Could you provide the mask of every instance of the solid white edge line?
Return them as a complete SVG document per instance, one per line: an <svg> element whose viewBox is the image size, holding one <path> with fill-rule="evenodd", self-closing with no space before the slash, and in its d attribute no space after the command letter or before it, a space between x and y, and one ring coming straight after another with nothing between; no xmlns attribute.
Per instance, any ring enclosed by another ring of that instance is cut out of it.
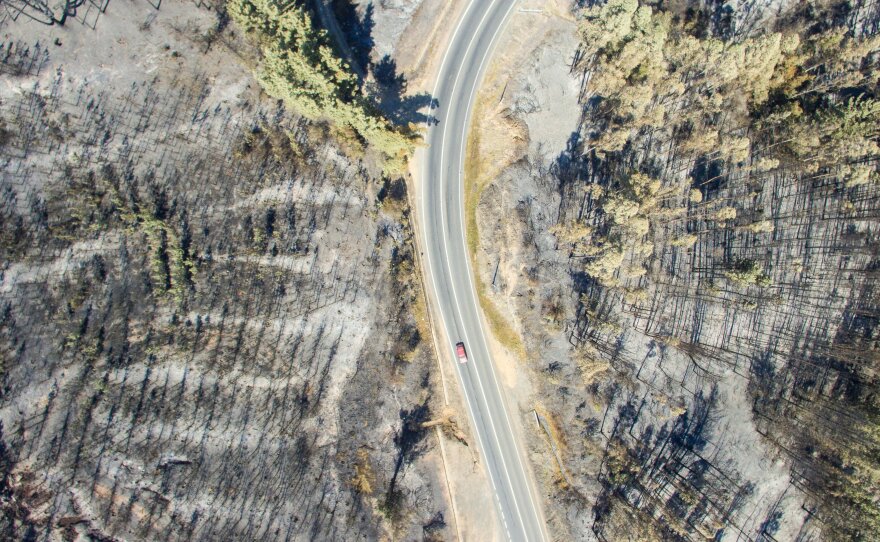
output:
<svg viewBox="0 0 880 542"><path fill-rule="evenodd" d="M489 52L493 47L499 33L504 27L516 2L514 0L509 7L503 18L502 23L490 39L488 48L484 54L478 69L478 75L473 84L468 100L467 115L462 129L460 154L462 161L466 160L466 154L467 133L470 123L473 102L477 87L480 82L485 62L490 57ZM491 376L499 398L502 403L502 411L509 434L513 434L512 426L507 412L505 401L495 374L494 367L490 361L489 373ZM465 249L465 260L468 273L468 277L473 277L473 271L470 264L467 248L466 231L463 210L463 204L459 208L459 215L463 245ZM515 459L525 484L530 504L535 511L537 511L532 493L532 489L525 471L518 449L516 449ZM473 280L470 280L471 294L476 311L476 317L481 321L479 308L478 297L475 292ZM463 181L462 167L459 167L458 184L459 193L463 195L464 186ZM478 383L484 396L486 395L478 369L475 367ZM541 541L545 540L543 527L538 516L538 525ZM453 292L459 312L461 312L454 286L452 283ZM482 344L488 353L491 361L491 354L487 344ZM505 464L505 473L510 481L510 477ZM520 519L525 533L524 522ZM493 432L495 432L494 424L492 424ZM514 440L514 448L518 448ZM518 505L516 512L520 513ZM463 332L467 338L467 331ZM502 451L502 462L504 463ZM514 495L515 506L516 500Z"/></svg>
<svg viewBox="0 0 880 542"><path fill-rule="evenodd" d="M462 366L457 365L457 373L470 410L478 440L486 458L487 473L493 488L498 505L499 515L508 540L512 540L507 524L504 508L501 504L496 482L492 474L492 470L488 463L488 449L484 444L477 428L477 410L474 409L467 392L467 386L465 385ZM445 196L441 189L440 198L441 235L444 240L442 247L449 279L449 285L457 312L461 315L462 313L455 288L451 266L449 259L445 232L447 228L445 208ZM485 399L485 392L480 385L483 396L483 401L486 407L485 415L481 415L481 419L489 422L496 444L497 456L501 461L501 465L508 482L507 486L512 489L511 480L497 434L491 412ZM479 33L497 0L492 0L489 6L477 26L477 31L471 38L463 53L462 58L467 58ZM449 123L447 118L440 136L440 156L439 167L441 180L444 173L443 168L445 160L445 144ZM514 491L510 491L518 521L523 528L523 534L525 534L525 527ZM462 63L456 73L450 93L450 97L454 97L464 65ZM466 342L470 343L466 329L462 326L462 333ZM450 343L450 347L454 349L454 342L447 332L447 338ZM444 323L448 322L443 317ZM451 47L446 53L450 53ZM439 79L435 85L439 85ZM456 31L460 28L460 23ZM443 70L441 66L441 74Z"/></svg>
<svg viewBox="0 0 880 542"><path fill-rule="evenodd" d="M438 72L438 78L433 89L432 98L436 98L437 92L440 82L440 76L442 76L447 60L449 54L462 25L467 18L467 14L474 4L473 0L468 5L461 17L450 41L450 45L447 49L441 62L440 68ZM477 439L485 456L486 453L486 447L483 442L480 433L477 429L476 417L476 413L466 387L459 367L457 367L456 372L472 418ZM511 540L504 516L503 508L500 504L500 499L494 478L491 474L491 470L487 468L487 473L490 480L495 498L498 503L498 507L500 518L507 534L508 540ZM433 273L429 273L431 285L433 290L441 320L445 325L447 321L443 311L443 305L440 301L439 296L439 290ZM429 269L433 269L431 258L431 254L430 245L427 232L429 222L427 219L422 229L425 246L425 256ZM423 186L421 201L423 210L422 216L427 218L427 213L424 212L427 208L425 193L427 193L427 186ZM429 160L426 151L422 165L423 174L422 175L423 180L427 181L427 169ZM441 157L440 161L441 167L443 160L443 140L445 137L447 123L444 123L444 127L441 137ZM429 126L429 134L427 140L428 145L434 140L433 135L434 131ZM451 338L447 331L447 338L451 352L454 346L451 342ZM442 211L441 207L441 226L444 224ZM466 57L469 48L464 51ZM450 276L450 286L452 282ZM443 199L441 197L441 206Z"/></svg>
<svg viewBox="0 0 880 542"><path fill-rule="evenodd" d="M468 111L466 115L466 121L463 128L462 147L462 157L464 157L465 138L467 129L469 125L470 113L470 108L479 78L475 82L470 94L468 105ZM515 454L520 471L523 476L528 490L530 503L534 509L534 504L532 492L528 482L528 478L525 474L521 459L519 453ZM451 47L448 47L441 62L441 67L438 73L438 79L435 83L434 89L432 97L436 97L436 92L440 82L439 76L443 73ZM457 26L450 41L450 45L454 43L463 23L466 19L467 14L473 5L472 1L466 9ZM448 123L444 123L444 127L441 136L441 157L440 161L441 169L444 162L446 130ZM463 378L460 371L457 371L462 384L463 391L476 424L473 407L464 385ZM504 407L504 401L493 368L490 367L490 372L497 391ZM453 281L449 280L457 310L461 313L461 310ZM435 294L435 298L439 299L439 293L433 273L431 273L431 281ZM489 49L493 46L498 34L503 27L504 23L501 24L490 40L490 44ZM525 528L515 495L512 494L519 518L525 531ZM507 470L503 452L501 454L502 466L509 481L511 480L509 473ZM498 442L497 431L495 427L490 413L488 417L497 443ZM454 94L458 82L462 67L460 67L453 85L453 88L450 94ZM442 211L445 202L445 198L441 198L441 223L445 226L445 215ZM478 28L482 27L488 14L496 0L492 0L489 9L480 22ZM452 275L448 257L448 249L444 243L444 251L447 261L447 269L450 271L450 280ZM488 56L488 49L482 60L477 73L481 73L485 62ZM478 370L475 367L478 383L485 397L485 393ZM465 51L465 57L469 53L476 36L473 36ZM445 324L447 320L443 314L442 304L438 302L438 309L441 314L441 319ZM509 431L511 429L511 424L505 408L504 411L505 421ZM423 235L426 248L428 247L428 242L427 229L423 228ZM462 210L459 209L460 220L462 227L462 232L464 235L464 222ZM465 257L466 265L469 275L472 274L469 258ZM427 157L425 157L425 161L422 166L423 172L423 179L428 179L424 172L427 167ZM496 484L490 472L490 480L496 493L496 499L498 498ZM516 2L513 2L504 16L505 22ZM430 268L432 268L431 264L430 249L426 257ZM502 508L501 514L505 529L507 530L506 520L504 518L504 513ZM459 186L463 186L461 175L461 168L459 168ZM426 209L426 203L424 195L421 198L423 209ZM480 446L486 451L478 432L477 437L480 442ZM543 530L539 524L540 534L543 541L544 538ZM463 332L465 339L470 343L466 330ZM453 347L450 336L446 336L450 342L449 347ZM471 291L473 299L477 299L475 298L472 286ZM488 351L487 345L483 344L484 348ZM430 137L429 142L435 138ZM423 194L428 190L423 189ZM423 217L428 215L423 212ZM431 130L431 136L433 136L433 130ZM479 310L476 315L479 317ZM508 539L510 535L508 531Z"/></svg>
<svg viewBox="0 0 880 542"><path fill-rule="evenodd" d="M504 451L500 445L500 441L496 427L486 397L485 389L482 384L482 380L479 374L479 370L475 368L474 371L477 377L477 381L483 396L483 400L486 407L486 415L494 437L497 444L498 454L504 474L507 479L508 485L511 489L510 494L517 516L518 522L522 528L523 534L527 536L528 529L526 527L516 494L512 483L512 479L509 473ZM504 24L516 3L513 0L502 18L502 23L495 31L490 39L488 48L484 53L479 67L477 71L477 77L471 90L466 110L465 120L463 128L462 143L462 149L464 149L466 132L469 125L470 114L470 110L474 95L477 85L480 81L484 65L499 33L504 28ZM449 254L448 247L445 242L443 246L447 269L450 277L450 286L458 313L463 314L454 283ZM444 162L446 133L447 135L448 121L444 126L441 137L441 155L440 162L441 170ZM454 96L464 65L463 63L459 68L453 83L453 88L449 95ZM445 232L446 229L445 197L441 197L441 222ZM478 25L478 29L483 27L486 19L491 12L497 0L492 0L492 2ZM527 476L523 481L526 485L527 493L533 510L535 507L533 498ZM464 58L470 52L479 33L472 37L465 50ZM519 456L519 451L514 441L515 455L520 468L520 473L524 475L524 471ZM496 390L499 394L499 398L501 401L502 410L504 410L505 404L496 380ZM466 342L471 343L466 327L462 325L463 329L461 331L464 336ZM462 177L460 164L459 163L458 187L460 193L462 185ZM465 256L466 265L470 278L471 272L467 253L466 251ZM542 528L539 521L538 529L542 541L544 538ZM510 431L510 423L505 410L504 417ZM476 315L479 322L479 310L476 310ZM462 210L460 206L459 211L460 218L462 215ZM483 343L484 347L487 353L489 349ZM504 512L502 507L501 514L503 519ZM462 153L460 158L464 159L464 154ZM466 239L462 239L465 241L464 247L466 247ZM464 236L464 229L461 234ZM490 357L489 355L491 365L491 354Z"/></svg>

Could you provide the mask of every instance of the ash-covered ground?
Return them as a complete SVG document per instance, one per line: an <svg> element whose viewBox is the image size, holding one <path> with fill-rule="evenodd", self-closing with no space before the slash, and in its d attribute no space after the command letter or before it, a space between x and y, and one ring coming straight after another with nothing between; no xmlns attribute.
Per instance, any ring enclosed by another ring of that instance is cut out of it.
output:
<svg viewBox="0 0 880 542"><path fill-rule="evenodd" d="M336 540L447 537L446 504L432 435L420 425L430 419L436 363L421 331L424 316L415 272L404 182L384 179L333 144L327 127L299 120L262 95L251 72L256 51L237 34L219 4L139 1L83 4L61 25L43 25L37 13L16 13L17 3L4 3L0 60L0 186L3 202L0 212L0 419L3 428L0 443L0 538L23 540Z"/></svg>
<svg viewBox="0 0 880 542"><path fill-rule="evenodd" d="M523 337L528 358L514 370L530 374L531 389L518 390L522 412L535 408L543 417L541 429L532 424L531 460L549 498L545 505L552 529L562 538L577 540L854 540L834 527L856 513L834 501L846 491L841 480L854 472L845 449L872 449L861 428L875 420L878 305L878 183L851 185L835 173L811 176L789 167L746 179L678 156L652 155L653 140L639 140L626 163L598 159L583 149L591 119L584 86L590 75L576 71L578 37L574 23L561 23L539 41L533 30L548 25L551 15L536 5L534 13L513 16L510 35L498 47L503 53L523 47L524 53L492 69L484 93L488 111L477 138L484 171L508 163L483 190L477 212L480 237L477 265L489 297ZM620 272L622 287L604 287L583 270L590 256L553 233L564 223L598 224L596 187L649 159L657 159L658 169L697 178L702 204L687 204L683 220L658 222L645 237L650 248L642 274ZM745 287L730 281L728 268L740 261L758 261L767 274L766 285ZM723 204L736 208L736 219L722 224L706 215ZM851 20L876 20L876 9L854 6ZM692 247L672 242L686 232L695 235Z"/></svg>

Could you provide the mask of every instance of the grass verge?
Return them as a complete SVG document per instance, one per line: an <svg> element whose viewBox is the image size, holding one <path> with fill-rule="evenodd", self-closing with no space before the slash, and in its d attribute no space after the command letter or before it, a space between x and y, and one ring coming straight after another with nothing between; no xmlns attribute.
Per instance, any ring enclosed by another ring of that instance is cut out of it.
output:
<svg viewBox="0 0 880 542"><path fill-rule="evenodd" d="M487 173L488 167L480 157L480 132L478 124L474 121L469 129L465 161L464 190L466 241L473 269L477 271L477 251L479 244L479 231L476 214L481 193L491 181L492 176ZM481 307L494 335L499 342L521 359L525 359L525 348L521 337L489 297L479 272L475 271L473 277ZM474 107L472 119L481 119L484 106L478 100Z"/></svg>

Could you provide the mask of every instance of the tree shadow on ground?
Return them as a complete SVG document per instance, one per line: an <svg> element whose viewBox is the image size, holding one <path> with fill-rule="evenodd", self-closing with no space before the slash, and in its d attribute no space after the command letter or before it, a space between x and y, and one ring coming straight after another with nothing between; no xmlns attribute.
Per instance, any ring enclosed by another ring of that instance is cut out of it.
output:
<svg viewBox="0 0 880 542"><path fill-rule="evenodd" d="M361 77L364 93L376 108L395 126L405 127L415 123L437 124L437 119L423 110L427 107L429 111L438 107L438 102L427 93L407 95L407 82L405 77L397 72L397 65L390 55L386 55L374 64L372 57L375 46L373 31L375 26L373 2L369 2L363 9L359 9L358 3L354 0L332 0L323 5L321 0L311 0L317 16L315 22L325 28L342 55L353 65L353 69ZM328 4L332 9L332 15L335 21L326 21L321 17L327 15L327 9L321 9ZM335 24L337 28L330 28Z"/></svg>
<svg viewBox="0 0 880 542"><path fill-rule="evenodd" d="M425 92L413 95L406 95L407 85L405 77L397 72L396 63L388 54L372 67L373 80L368 84L367 93L374 102L377 108L394 124L400 126L405 126L411 123L420 123L437 124L437 119L431 115L421 112L426 106L429 111L435 109L440 104L429 94Z"/></svg>
<svg viewBox="0 0 880 542"><path fill-rule="evenodd" d="M98 18L105 12L110 0L93 0L87 3L86 0L63 0L54 2L49 0L0 0L0 27L8 21L15 22L27 19L49 26L64 26L72 19L94 30L96 27ZM161 0L149 0L152 6L158 10ZM60 45L60 39L56 39L56 45Z"/></svg>
<svg viewBox="0 0 880 542"><path fill-rule="evenodd" d="M581 146L582 136L579 128L570 134L566 143L566 147L557 157L553 164L551 165L550 170L558 179L561 186L574 180L583 167L583 156Z"/></svg>
<svg viewBox="0 0 880 542"><path fill-rule="evenodd" d="M345 38L353 60L365 72L369 69L371 61L370 56L375 44L372 35L375 24L373 3L371 1L364 10L363 16L358 15L356 3L351 0L332 0L331 4L334 15Z"/></svg>

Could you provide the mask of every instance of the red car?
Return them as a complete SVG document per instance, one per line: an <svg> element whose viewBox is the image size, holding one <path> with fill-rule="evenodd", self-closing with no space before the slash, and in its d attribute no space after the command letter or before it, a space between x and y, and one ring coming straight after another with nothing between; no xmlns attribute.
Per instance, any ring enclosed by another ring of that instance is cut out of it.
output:
<svg viewBox="0 0 880 542"><path fill-rule="evenodd" d="M463 364L468 362L467 354L465 348L464 343L459 341L456 345L456 352L459 362L459 363Z"/></svg>

